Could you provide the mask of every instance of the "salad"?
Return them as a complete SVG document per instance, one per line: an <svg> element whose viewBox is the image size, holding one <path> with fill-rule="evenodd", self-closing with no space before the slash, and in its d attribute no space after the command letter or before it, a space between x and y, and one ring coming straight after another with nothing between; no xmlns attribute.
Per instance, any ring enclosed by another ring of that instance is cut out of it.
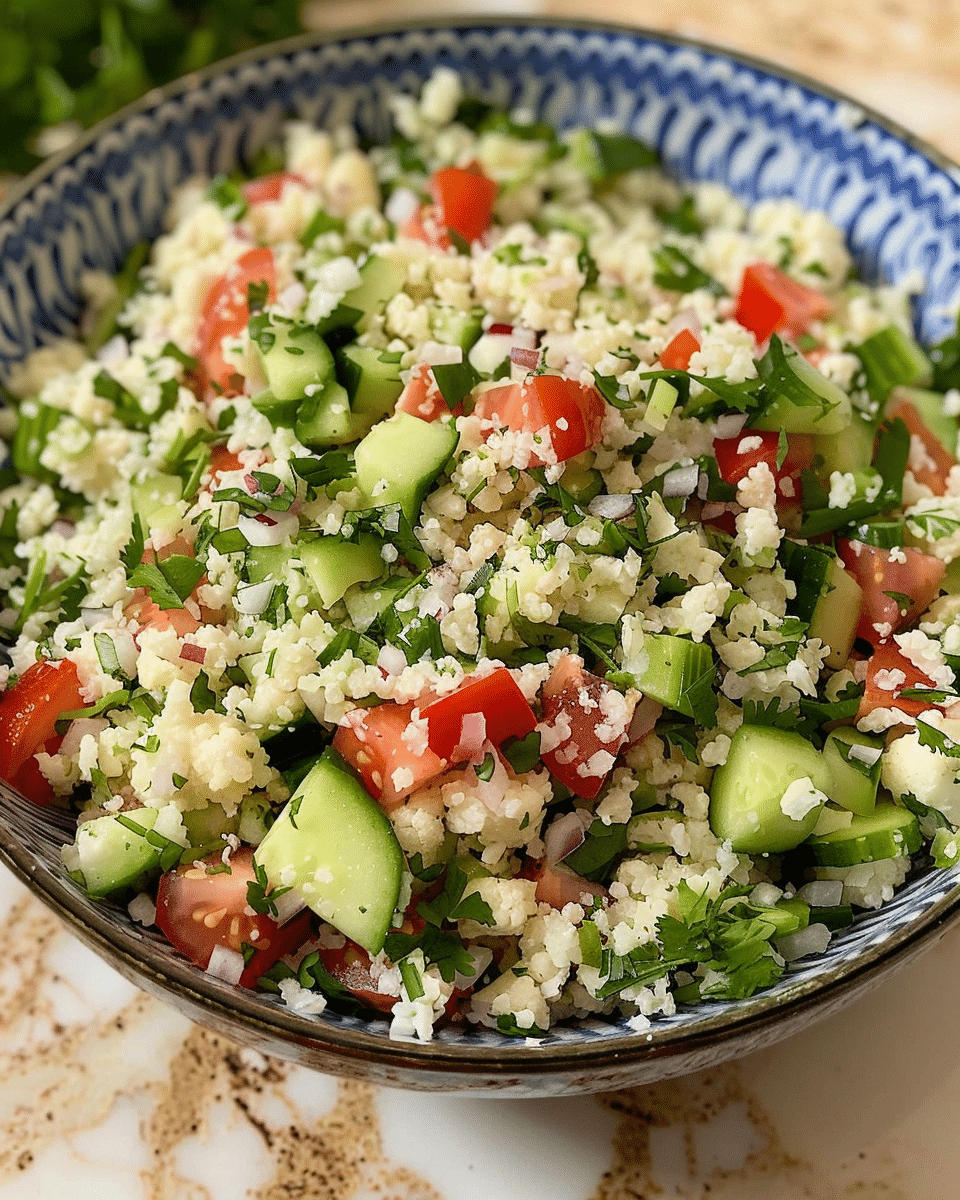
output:
<svg viewBox="0 0 960 1200"><path fill-rule="evenodd" d="M535 1039L563 1020L618 1013L637 1031L683 1004L747 997L776 983L794 960L820 953L860 910L881 907L914 870L960 859L960 468L956 465L960 335L925 353L910 334L909 289L859 283L838 229L787 199L746 208L716 184L678 186L635 138L605 129L566 132L466 97L455 73L437 70L418 97L396 96L391 143L364 147L351 132L290 123L277 158L249 177L191 181L176 195L163 236L135 252L116 278L90 273L82 337L39 349L11 374L2 428L11 456L0 487L1 778L36 804L71 808L78 823L62 862L79 887L158 930L198 968L312 1014L330 1006L388 1018L392 1037L427 1040L447 1020Z"/></svg>

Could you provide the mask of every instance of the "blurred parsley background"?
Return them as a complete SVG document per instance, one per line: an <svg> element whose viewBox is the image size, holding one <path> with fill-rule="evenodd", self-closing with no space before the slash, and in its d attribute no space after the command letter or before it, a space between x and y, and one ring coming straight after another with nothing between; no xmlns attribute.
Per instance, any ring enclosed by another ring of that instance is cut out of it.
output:
<svg viewBox="0 0 960 1200"><path fill-rule="evenodd" d="M0 174L22 174L36 165L40 158L65 144L73 134L155 87L231 54L261 43L301 32L300 0L89 0L0 0L0 122L4 131L0 146Z"/></svg>

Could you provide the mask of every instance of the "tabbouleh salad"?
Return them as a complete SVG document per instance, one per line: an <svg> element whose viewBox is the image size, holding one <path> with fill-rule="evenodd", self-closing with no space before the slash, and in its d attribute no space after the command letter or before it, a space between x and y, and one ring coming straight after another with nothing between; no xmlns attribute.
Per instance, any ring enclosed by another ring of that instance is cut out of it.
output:
<svg viewBox="0 0 960 1200"><path fill-rule="evenodd" d="M62 862L87 893L121 905L215 977L272 992L303 1014L331 1006L387 1015L392 1037L426 1039L449 1019L534 1039L564 1019L620 1013L636 1031L684 1003L747 997L777 982L791 961L821 952L858 910L881 907L914 868L957 861L960 814L960 467L956 466L959 339L926 354L911 337L908 289L858 283L840 231L790 200L764 200L748 211L718 184L677 185L635 138L604 129L564 132L463 96L458 76L439 69L416 98L397 96L392 142L367 148L350 132L290 123L281 156L249 179L192 180L177 192L163 236L135 253L116 279L90 273L82 338L40 348L10 375L3 429L12 457L0 490L0 621L9 650L0 672L0 776L36 803L73 807L79 824Z"/></svg>

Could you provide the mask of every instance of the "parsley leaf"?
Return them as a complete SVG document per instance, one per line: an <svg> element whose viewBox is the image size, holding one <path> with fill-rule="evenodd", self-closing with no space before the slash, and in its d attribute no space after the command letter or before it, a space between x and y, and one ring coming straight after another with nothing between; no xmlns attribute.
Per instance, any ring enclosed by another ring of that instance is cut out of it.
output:
<svg viewBox="0 0 960 1200"><path fill-rule="evenodd" d="M686 293L701 289L706 289L716 296L727 295L726 290L718 280L695 264L682 250L672 245L663 245L653 250L654 267L653 282L664 290Z"/></svg>
<svg viewBox="0 0 960 1200"><path fill-rule="evenodd" d="M151 600L162 609L182 609L186 599L197 585L205 572L204 563L186 555L172 555L166 559L148 563L140 563L128 575L127 583L131 588L142 587L147 588Z"/></svg>

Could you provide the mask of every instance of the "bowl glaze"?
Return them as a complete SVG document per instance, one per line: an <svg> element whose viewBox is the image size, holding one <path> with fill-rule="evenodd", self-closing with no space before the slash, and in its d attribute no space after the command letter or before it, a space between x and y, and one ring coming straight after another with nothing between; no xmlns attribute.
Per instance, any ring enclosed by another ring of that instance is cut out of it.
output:
<svg viewBox="0 0 960 1200"><path fill-rule="evenodd" d="M658 148L667 171L678 178L722 182L747 204L768 197L793 197L806 207L823 209L843 230L862 275L869 281L900 281L918 272L925 282L914 308L920 340L935 341L950 331L960 299L960 170L890 122L807 80L706 45L623 27L500 19L472 23L427 22L296 39L233 59L145 98L101 125L24 181L0 212L0 377L34 346L71 331L79 314L80 275L89 268L115 270L134 243L157 234L172 191L191 174L229 170L273 139L290 114L326 126L353 122L365 137L382 140L389 132L387 97L398 90L414 92L437 64L461 72L469 93L565 127L609 120ZM123 975L203 1024L243 1043L321 1070L399 1087L518 1096L562 1095L639 1084L696 1070L768 1045L849 1002L933 941L960 910L957 870L921 870L881 912L864 915L817 959L796 964L776 987L749 1000L704 1004L655 1021L647 1033L633 1033L623 1022L592 1020L556 1029L535 1046L486 1030L444 1029L428 1044L389 1041L386 1024L328 1012L319 1017L298 1016L273 999L229 987L184 961L155 933L132 924L125 910L89 901L62 873L57 851L67 832L0 783L0 858Z"/></svg>

